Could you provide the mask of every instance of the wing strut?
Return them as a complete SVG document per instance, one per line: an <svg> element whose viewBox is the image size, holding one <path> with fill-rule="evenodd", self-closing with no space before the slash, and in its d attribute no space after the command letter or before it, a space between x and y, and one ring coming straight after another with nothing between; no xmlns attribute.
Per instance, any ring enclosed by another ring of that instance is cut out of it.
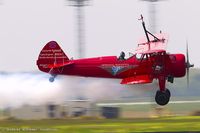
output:
<svg viewBox="0 0 200 133"><path fill-rule="evenodd" d="M138 19L142 21L142 25L147 39L149 46L149 51L150 49L150 43L149 45L150 41L148 34L149 34L154 37L155 42L156 41L160 41L160 39L158 38L146 29L145 24L145 22L143 20L143 16L141 14L141 18L140 19Z"/></svg>

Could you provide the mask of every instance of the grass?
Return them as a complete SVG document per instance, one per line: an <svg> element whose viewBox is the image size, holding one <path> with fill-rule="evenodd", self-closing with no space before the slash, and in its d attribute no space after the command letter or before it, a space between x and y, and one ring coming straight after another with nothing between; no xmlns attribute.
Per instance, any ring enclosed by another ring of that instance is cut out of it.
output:
<svg viewBox="0 0 200 133"><path fill-rule="evenodd" d="M200 131L200 117L198 116L188 116L186 117L165 117L161 118L141 119L108 119L110 120L104 119L98 119L92 120L78 119L46 120L34 120L30 121L20 120L4 120L0 121L0 133L15 132L19 132L28 133L32 132L39 133L46 133L44 132L53 133L107 133L121 133L144 132L170 132L175 131L173 132L184 131Z"/></svg>

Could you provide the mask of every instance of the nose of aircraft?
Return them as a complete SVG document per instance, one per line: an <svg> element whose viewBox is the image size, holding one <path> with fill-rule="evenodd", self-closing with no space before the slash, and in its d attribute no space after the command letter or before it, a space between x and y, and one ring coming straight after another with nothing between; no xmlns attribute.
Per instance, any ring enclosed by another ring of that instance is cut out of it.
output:
<svg viewBox="0 0 200 133"><path fill-rule="evenodd" d="M176 54L175 56L176 60L174 64L173 62L173 71L174 75L173 73L174 77L181 77L185 76L186 72L185 65L185 56L182 54Z"/></svg>

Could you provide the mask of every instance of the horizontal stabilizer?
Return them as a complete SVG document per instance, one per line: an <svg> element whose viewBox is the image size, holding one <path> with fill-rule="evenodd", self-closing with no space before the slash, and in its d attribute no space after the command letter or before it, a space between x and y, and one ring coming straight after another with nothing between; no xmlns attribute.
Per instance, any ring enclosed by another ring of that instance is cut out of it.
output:
<svg viewBox="0 0 200 133"><path fill-rule="evenodd" d="M70 62L58 64L50 64L49 63L48 68L58 68L66 66L69 66L75 63L71 61Z"/></svg>
<svg viewBox="0 0 200 133"><path fill-rule="evenodd" d="M152 83L153 79L154 78L152 78L148 75L140 75L138 76L130 77L122 79L121 84L141 84L148 83Z"/></svg>

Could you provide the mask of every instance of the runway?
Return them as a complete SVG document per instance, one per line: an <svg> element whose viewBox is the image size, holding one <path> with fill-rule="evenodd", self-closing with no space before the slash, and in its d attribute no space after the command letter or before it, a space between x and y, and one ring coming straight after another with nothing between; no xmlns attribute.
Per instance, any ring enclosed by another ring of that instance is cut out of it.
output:
<svg viewBox="0 0 200 133"><path fill-rule="evenodd" d="M154 102L128 102L124 103L122 102L120 103L98 103L95 105L100 106L112 106L127 105L146 105L157 104ZM171 101L167 104L178 104L193 103L200 103L200 100L194 100L192 101Z"/></svg>

